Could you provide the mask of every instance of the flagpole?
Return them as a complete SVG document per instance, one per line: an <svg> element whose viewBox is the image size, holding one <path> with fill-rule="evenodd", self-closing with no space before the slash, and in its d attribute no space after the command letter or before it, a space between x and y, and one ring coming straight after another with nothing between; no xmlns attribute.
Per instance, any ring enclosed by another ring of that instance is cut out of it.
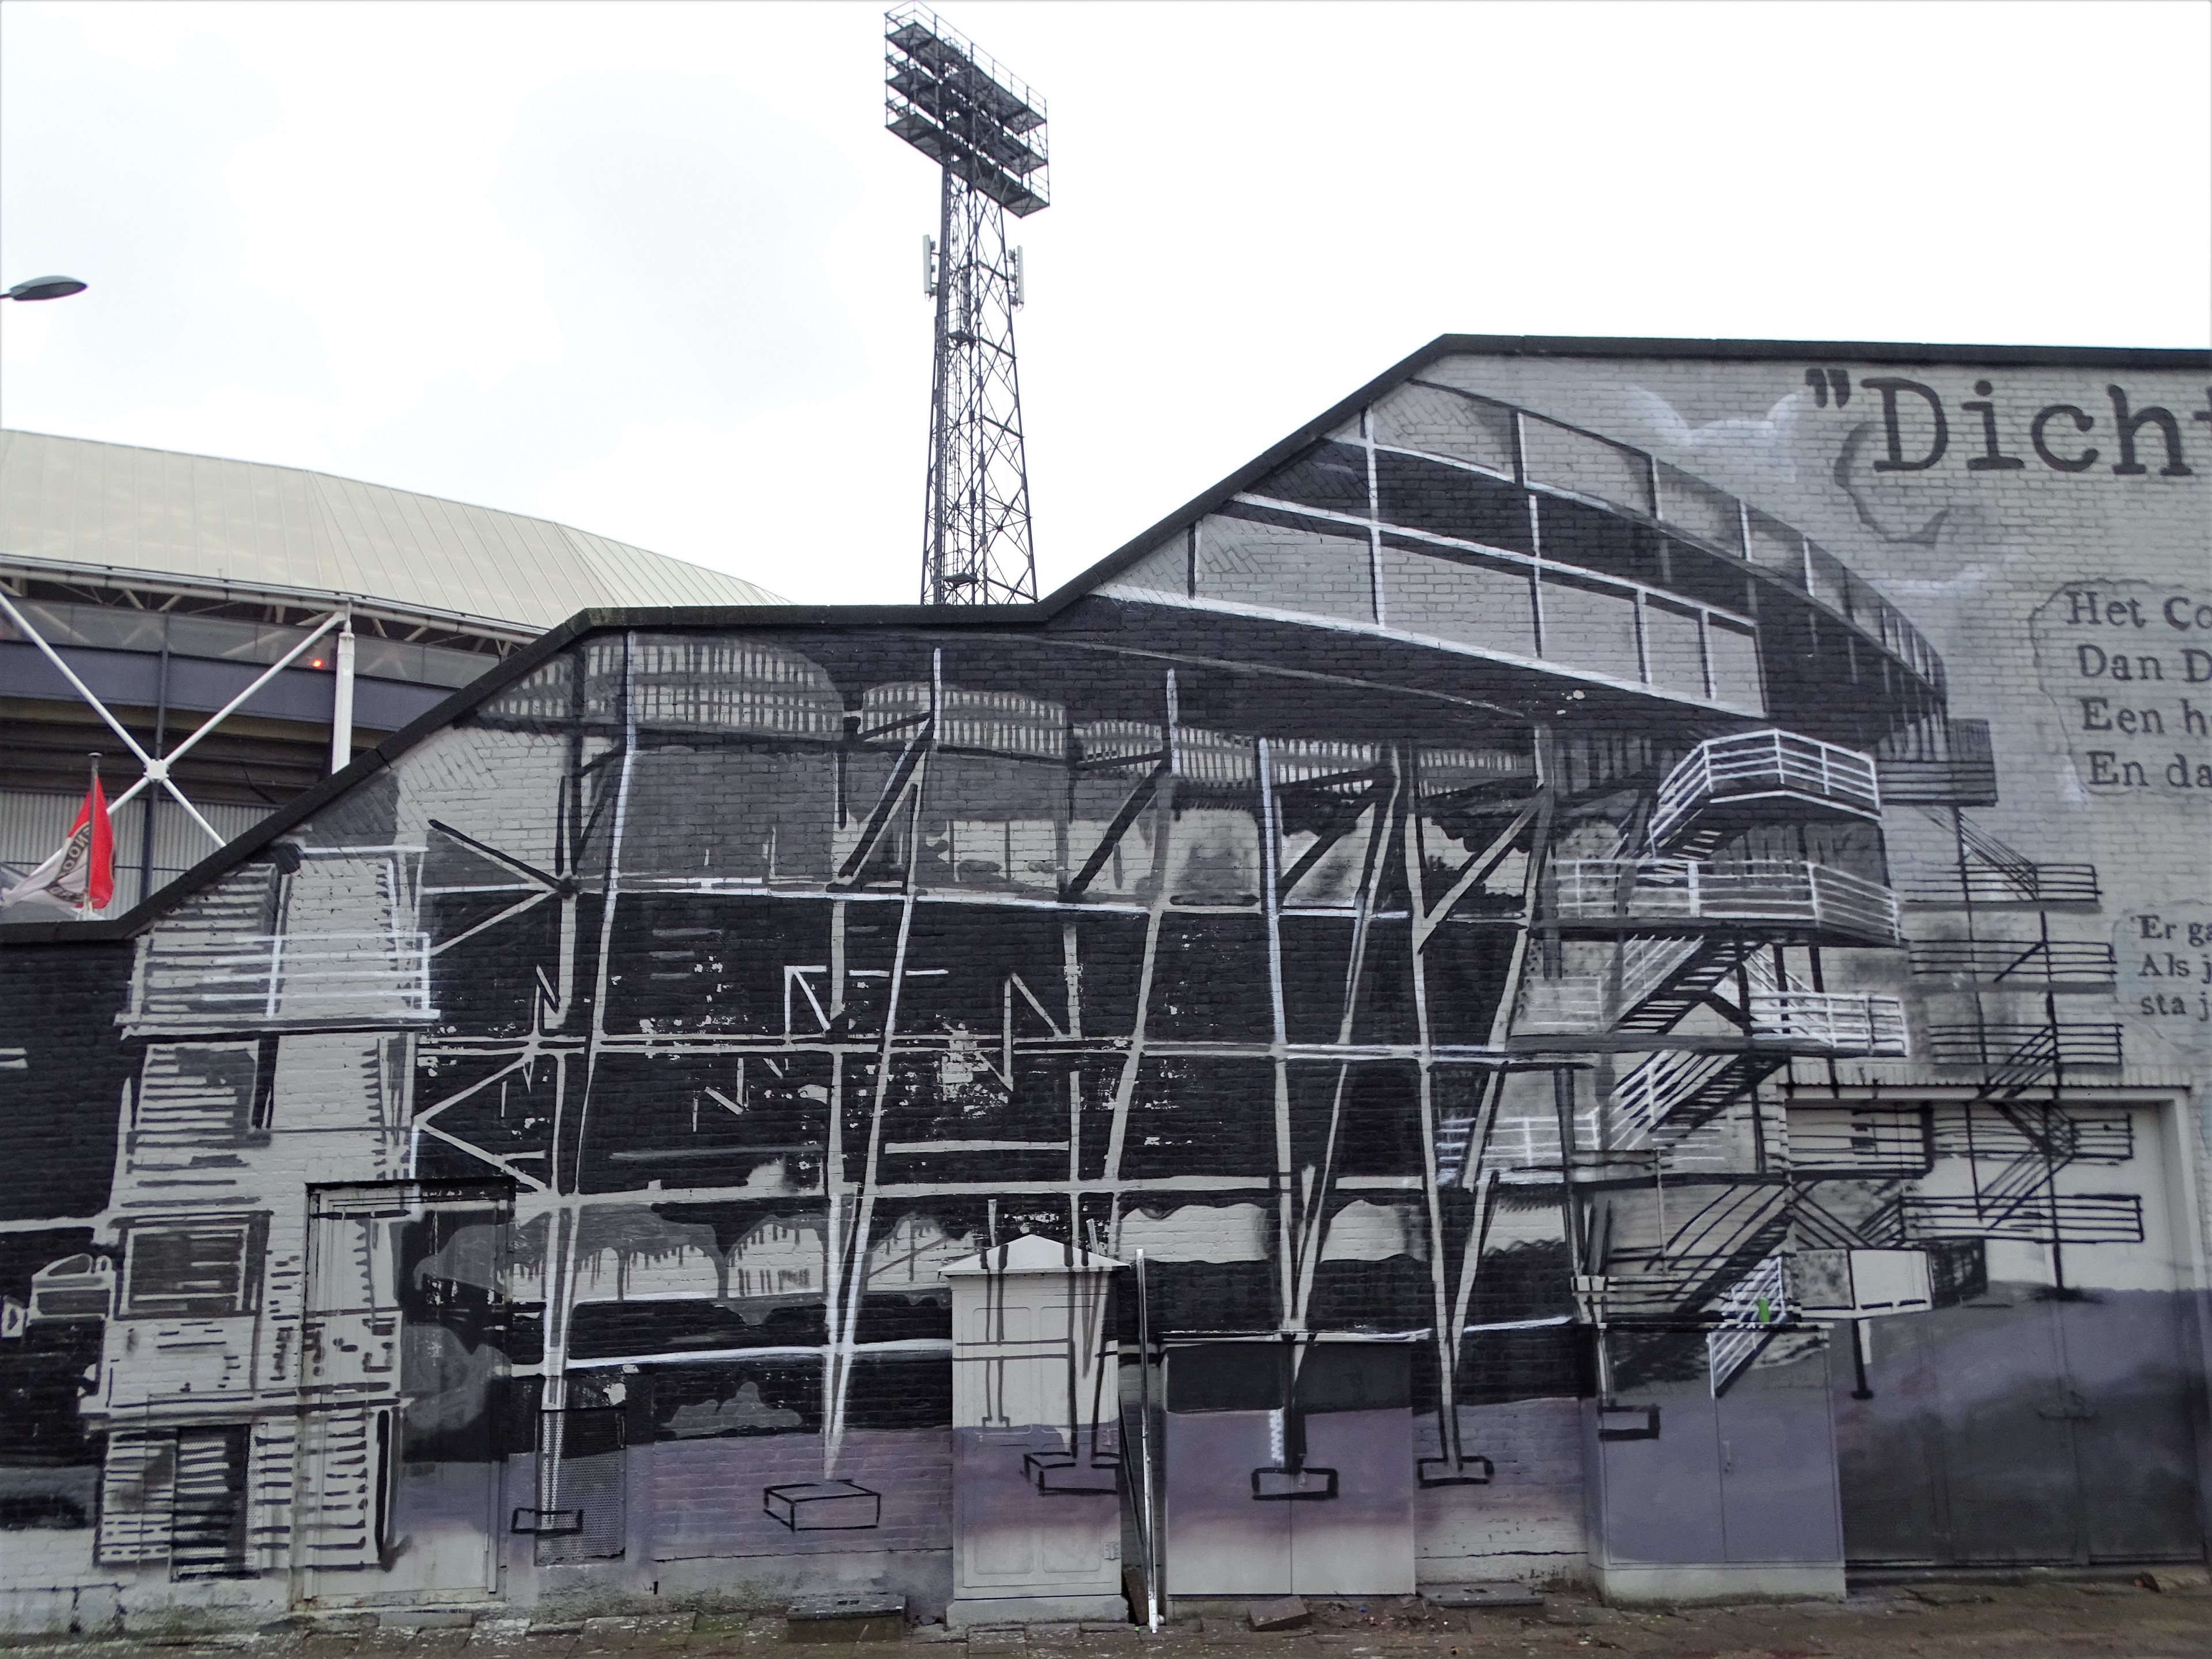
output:
<svg viewBox="0 0 2212 1659"><path fill-rule="evenodd" d="M99 769L101 756L100 751L88 751L89 773L87 798L88 806L92 801L99 782ZM77 906L81 920L89 908L91 883L89 864L88 864L87 878Z"/></svg>

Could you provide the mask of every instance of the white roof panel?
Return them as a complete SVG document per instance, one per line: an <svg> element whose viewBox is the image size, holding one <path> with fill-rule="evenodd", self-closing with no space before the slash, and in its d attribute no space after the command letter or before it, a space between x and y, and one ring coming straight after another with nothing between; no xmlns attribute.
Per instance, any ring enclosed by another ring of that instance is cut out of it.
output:
<svg viewBox="0 0 2212 1659"><path fill-rule="evenodd" d="M589 607L777 605L781 597L744 580L544 520L297 469L18 431L0 431L0 557L313 595L343 595L402 610L425 609L513 629L542 631Z"/></svg>

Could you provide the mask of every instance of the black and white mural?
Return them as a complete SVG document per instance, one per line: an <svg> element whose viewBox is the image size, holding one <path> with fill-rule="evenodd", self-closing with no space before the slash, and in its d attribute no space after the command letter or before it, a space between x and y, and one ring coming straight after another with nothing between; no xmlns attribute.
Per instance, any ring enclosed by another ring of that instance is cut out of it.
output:
<svg viewBox="0 0 2212 1659"><path fill-rule="evenodd" d="M618 617L561 637L109 940L12 943L4 952L0 1512L19 1620L98 1622L113 1604L354 1606L408 1598L775 1593L870 1578L960 1618L1119 1615L1126 1584L1188 1597L1390 1592L1467 1577L1593 1577L1615 1595L1840 1592L1844 1565L2202 1559L2202 1002L2212 936L2196 766L2212 676L2212 595L2190 587L2212 443L2174 374L2060 367L1945 370L1705 358L1544 360L1447 342L1035 611ZM2045 544L2063 496L2106 540Z"/></svg>

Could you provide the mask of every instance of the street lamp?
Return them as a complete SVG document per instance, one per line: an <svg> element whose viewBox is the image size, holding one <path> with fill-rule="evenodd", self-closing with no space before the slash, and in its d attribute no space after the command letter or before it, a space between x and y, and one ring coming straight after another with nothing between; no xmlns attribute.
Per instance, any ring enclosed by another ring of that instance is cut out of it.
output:
<svg viewBox="0 0 2212 1659"><path fill-rule="evenodd" d="M21 301L47 301L71 295L85 290L88 285L84 282L65 276L47 276L20 283L7 289L4 295L9 299Z"/></svg>

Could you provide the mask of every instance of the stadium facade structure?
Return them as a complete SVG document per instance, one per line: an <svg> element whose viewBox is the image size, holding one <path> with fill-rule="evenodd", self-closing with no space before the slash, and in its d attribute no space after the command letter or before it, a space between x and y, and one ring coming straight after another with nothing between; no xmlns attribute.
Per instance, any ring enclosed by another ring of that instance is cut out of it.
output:
<svg viewBox="0 0 2212 1659"><path fill-rule="evenodd" d="M0 1003L23 1044L9 1132L70 1147L11 1182L11 1499L51 1521L6 1554L18 1620L93 1626L180 1608L687 1606L868 1586L960 1623L1100 1616L1133 1575L1174 1600L1395 1592L1472 1579L1584 1580L1616 1599L1842 1593L1846 1563L1947 1569L2203 1560L2206 1533L2203 1054L2196 963L2211 934L2187 667L2204 641L2203 354L1443 338L1036 607L586 611L265 823L191 882L110 923L8 932ZM2120 722L2109 665L2124 640L2135 696Z"/></svg>
<svg viewBox="0 0 2212 1659"><path fill-rule="evenodd" d="M347 652L333 626L178 760L173 776L203 825L166 788L147 788L117 816L115 915L211 853L220 835L234 837L333 769L332 714L350 702L349 753L398 730L554 624L589 606L771 603L775 596L742 580L553 523L300 470L16 431L0 431L0 587L28 624L151 757L172 751L335 615L353 636ZM99 751L110 799L137 781L143 768L97 710L15 621L0 615L0 883L36 864L60 843L86 790L88 751Z"/></svg>

